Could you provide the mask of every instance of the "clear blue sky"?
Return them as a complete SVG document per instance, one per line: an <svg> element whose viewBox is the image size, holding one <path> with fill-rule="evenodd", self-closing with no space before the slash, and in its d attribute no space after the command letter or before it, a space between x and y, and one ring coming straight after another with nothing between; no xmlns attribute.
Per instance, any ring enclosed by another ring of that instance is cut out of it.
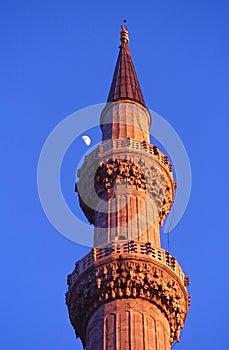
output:
<svg viewBox="0 0 229 350"><path fill-rule="evenodd" d="M66 239L53 228L45 216L39 201L36 184L37 163L43 143L56 124L73 112L89 105L105 102L118 53L119 37L119 25L127 18L131 41L130 48L146 102L149 108L157 112L169 121L180 135L188 152L192 167L193 183L191 198L185 214L180 223L170 234L171 253L176 256L190 279L191 306L180 343L175 345L176 350L228 349L229 343L228 315L229 311L228 294L229 289L228 262L228 153L226 149L228 141L229 48L228 44L229 22L229 2L221 0L162 1L43 1L9 1L2 3L0 12L1 42L0 71L1 81L0 92L1 104L1 198L2 213L1 224L1 326L0 350L81 350L80 340L75 340L74 333L69 321L64 299L66 288L66 275L72 271L75 262L88 252L88 248L80 246ZM77 199L73 191L76 160L73 155L68 159L71 164L62 175L62 182L66 187L66 198L70 206ZM80 142L79 151L82 156L86 150L86 146Z"/></svg>

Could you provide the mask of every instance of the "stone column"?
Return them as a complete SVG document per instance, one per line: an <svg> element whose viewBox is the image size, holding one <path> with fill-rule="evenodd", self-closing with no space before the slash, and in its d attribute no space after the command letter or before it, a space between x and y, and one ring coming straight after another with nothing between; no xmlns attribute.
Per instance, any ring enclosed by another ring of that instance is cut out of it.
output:
<svg viewBox="0 0 229 350"><path fill-rule="evenodd" d="M125 299L121 300L117 299L100 307L92 316L88 324L86 336L87 350L160 350L170 350L170 328L169 323L164 314L160 312L156 306L145 300L131 299Z"/></svg>

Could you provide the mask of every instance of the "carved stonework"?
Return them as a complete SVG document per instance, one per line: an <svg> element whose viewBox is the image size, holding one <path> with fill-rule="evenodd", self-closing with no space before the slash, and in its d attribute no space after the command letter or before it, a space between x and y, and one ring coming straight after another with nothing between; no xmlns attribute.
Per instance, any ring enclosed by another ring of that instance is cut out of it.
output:
<svg viewBox="0 0 229 350"><path fill-rule="evenodd" d="M68 306L71 321L75 329L77 337L81 338L83 344L85 345L85 334L88 322L93 313L103 304L115 299L130 298L141 298L147 300L157 306L165 315L170 325L170 342L179 341L181 327L183 327L189 304L189 298L185 287L177 277L160 267L149 261L125 259L120 258L119 259L101 264L92 268L85 274L80 275L75 282L69 289L66 295L66 302Z"/></svg>
<svg viewBox="0 0 229 350"><path fill-rule="evenodd" d="M101 162L96 172L94 179L94 184L95 190L98 196L104 199L109 198L109 195L116 184L128 183L133 189L145 191L153 198L158 210L159 221L161 225L168 214L173 203L174 187L172 189L170 180L156 164L150 166L144 161L140 159L137 163L137 165L126 159L122 159L112 158L105 162Z"/></svg>
<svg viewBox="0 0 229 350"><path fill-rule="evenodd" d="M135 162L127 159L113 157L105 161L101 161L97 167L92 173L94 180L83 177L77 186L76 190L80 189L79 196L80 205L89 221L95 225L95 217L96 209L99 200L107 200L111 197L115 197L114 190L115 185L121 184L125 184L134 190L139 192L139 197L142 192L147 194L153 201L157 212L155 214L158 218L160 224L162 225L171 208L173 202L175 183L171 182L171 178L167 174L155 161L150 161L146 158L139 159ZM89 205L86 204L82 198L82 194L85 199L90 198ZM91 188L91 182L94 184L93 188ZM87 173L86 176L90 176Z"/></svg>
<svg viewBox="0 0 229 350"><path fill-rule="evenodd" d="M96 192L100 198L101 195L102 197L104 192L109 193L112 188L113 188L115 184L119 184L126 183L130 185L135 189L140 190L146 190L146 182L143 175L138 166L134 164L130 161L125 159L120 159L114 158L109 160L106 162L102 162L96 172L94 180L94 184Z"/></svg>

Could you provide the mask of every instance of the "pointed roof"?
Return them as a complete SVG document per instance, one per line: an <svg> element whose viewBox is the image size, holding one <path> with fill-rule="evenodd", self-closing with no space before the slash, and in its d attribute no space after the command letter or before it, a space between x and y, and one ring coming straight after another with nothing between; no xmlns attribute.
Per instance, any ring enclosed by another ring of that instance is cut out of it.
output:
<svg viewBox="0 0 229 350"><path fill-rule="evenodd" d="M138 102L144 106L145 106L145 103L137 76L132 60L128 44L129 40L127 27L121 26L120 40L121 42L119 54L116 65L112 82L110 90L108 97L107 102L112 102L124 99L132 100Z"/></svg>

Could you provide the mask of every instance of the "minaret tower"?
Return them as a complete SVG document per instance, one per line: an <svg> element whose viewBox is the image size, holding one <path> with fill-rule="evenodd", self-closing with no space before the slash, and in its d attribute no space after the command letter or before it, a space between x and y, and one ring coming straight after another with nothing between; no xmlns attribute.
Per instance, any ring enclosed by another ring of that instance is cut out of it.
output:
<svg viewBox="0 0 229 350"><path fill-rule="evenodd" d="M151 115L146 107L134 67L128 45L129 40L127 28L122 25L120 39L120 50L106 106L101 114L100 122L102 133L102 143L88 155L78 173L78 180L76 187L79 197L80 205L89 222L94 225L94 248L84 258L77 262L73 273L68 276L68 290L66 298L70 319L76 334L81 339L84 349L93 350L169 350L174 342L179 341L181 328L183 327L189 305L189 296L187 290L188 280L175 258L162 248L160 242L160 227L170 210L174 199L175 183L173 179L172 167L167 157L155 146L150 144L149 130L151 123Z"/></svg>

